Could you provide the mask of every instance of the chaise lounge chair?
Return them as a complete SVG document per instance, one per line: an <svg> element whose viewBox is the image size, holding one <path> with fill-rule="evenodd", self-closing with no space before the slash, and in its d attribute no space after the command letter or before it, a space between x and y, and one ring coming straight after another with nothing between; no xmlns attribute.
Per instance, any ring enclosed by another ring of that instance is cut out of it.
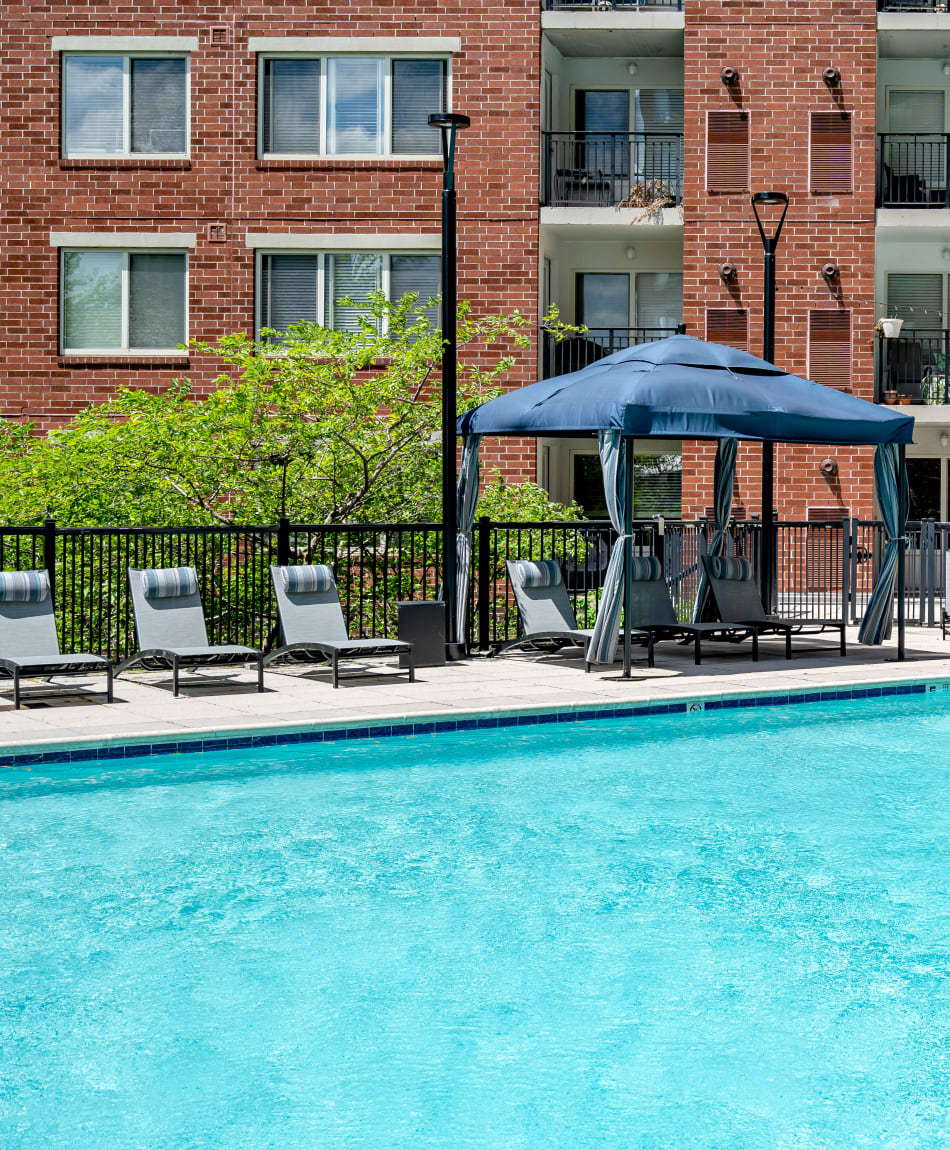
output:
<svg viewBox="0 0 950 1150"><path fill-rule="evenodd" d="M751 565L748 560L739 557L703 556L702 560L713 598L722 621L727 624L758 625L761 634L779 634L785 636L785 658L792 659L792 637L796 634L816 634L826 630L837 630L840 635L840 655L846 656L846 624L844 620L813 618L794 618L768 614L764 610L752 573Z"/></svg>
<svg viewBox="0 0 950 1150"><path fill-rule="evenodd" d="M326 565L271 566L278 608L283 645L267 655L266 665L295 656L301 659L321 658L330 661L334 689L339 686L339 660L344 659L389 655L405 656L408 664L409 682L415 682L412 643L384 638L354 639L349 638L332 569Z"/></svg>
<svg viewBox="0 0 950 1150"><path fill-rule="evenodd" d="M94 654L82 653L67 655L61 653L55 624L54 607L47 570L0 573L0 678L12 679L15 710L21 707L21 678L51 679L55 676L84 675L99 672L106 673L106 702L113 703L113 668L110 660Z"/></svg>
<svg viewBox="0 0 950 1150"><path fill-rule="evenodd" d="M545 645L558 648L570 646L580 647L586 653L593 630L579 628L566 588L562 565L558 560L531 561L507 560L507 567L523 632L518 638L504 643L491 653L494 655L521 647ZM633 630L636 639L647 644L648 667L654 666L652 637L647 631ZM586 664L586 670L590 671L590 664Z"/></svg>
<svg viewBox="0 0 950 1150"><path fill-rule="evenodd" d="M699 666L702 656L702 643L704 639L717 639L729 641L737 641L752 636L752 661L759 660L758 638L762 628L753 622L731 625L720 622L698 623L681 623L677 618L668 588L662 575L661 562L653 556L633 559L632 577L631 622L634 627L653 636L654 641L691 639L694 647L694 663Z"/></svg>
<svg viewBox="0 0 950 1150"><path fill-rule="evenodd" d="M224 666L250 662L257 663L257 691L263 692L263 652L241 645L209 645L204 614L198 589L197 573L194 566L162 569L128 569L129 581L139 650L118 665L116 675L135 665L146 664L171 668L174 697L178 697L181 667Z"/></svg>

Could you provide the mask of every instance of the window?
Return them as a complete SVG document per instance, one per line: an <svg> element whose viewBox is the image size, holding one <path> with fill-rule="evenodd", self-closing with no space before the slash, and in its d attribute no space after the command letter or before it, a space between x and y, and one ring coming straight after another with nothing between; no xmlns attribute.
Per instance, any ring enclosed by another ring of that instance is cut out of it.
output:
<svg viewBox="0 0 950 1150"><path fill-rule="evenodd" d="M652 329L676 329L682 322L683 300L683 275L679 272L642 272L636 274L635 281L636 322L638 327Z"/></svg>
<svg viewBox="0 0 950 1150"><path fill-rule="evenodd" d="M258 331L265 327L284 332L291 323L303 321L313 322L343 331L358 331L361 312L371 293L382 290L392 301L398 301L408 292L416 292L420 306L439 294L441 262L439 255L361 252L321 253L281 253L262 253L259 257L258 286ZM418 308L433 324L438 324L438 307ZM341 304L343 297L352 300L353 304Z"/></svg>
<svg viewBox="0 0 950 1150"><path fill-rule="evenodd" d="M61 257L61 344L63 352L173 351L186 340L186 255L182 252L95 250L62 250Z"/></svg>
<svg viewBox="0 0 950 1150"><path fill-rule="evenodd" d="M147 55L70 55L63 55L63 153L64 157L148 156L182 156L188 152L188 57Z"/></svg>
<svg viewBox="0 0 950 1150"><path fill-rule="evenodd" d="M262 56L260 67L260 150L263 155L327 154L332 155L437 155L440 151L439 132L426 124L429 114L446 108L447 64L444 59L430 58L351 56L326 57Z"/></svg>
<svg viewBox="0 0 950 1150"><path fill-rule="evenodd" d="M851 390L851 312L846 310L815 309L808 312L808 378L829 387L842 390Z"/></svg>
<svg viewBox="0 0 950 1150"><path fill-rule="evenodd" d="M843 194L852 191L852 141L851 114L847 112L812 112L810 119L810 187L812 192L818 194Z"/></svg>
<svg viewBox="0 0 950 1150"><path fill-rule="evenodd" d="M634 455L634 503L633 514L635 519L648 519L657 514L676 519L680 517L682 510L682 458L680 454L638 454ZM571 454L571 497L580 505L587 519L608 519L604 492L602 467L597 454L577 451Z"/></svg>
<svg viewBox="0 0 950 1150"><path fill-rule="evenodd" d="M706 178L708 191L730 193L744 192L749 190L750 149L749 114L742 111L709 111L707 121Z"/></svg>
<svg viewBox="0 0 950 1150"><path fill-rule="evenodd" d="M892 273L887 275L887 315L902 318L905 328L919 331L938 332L943 329L944 274L940 273Z"/></svg>

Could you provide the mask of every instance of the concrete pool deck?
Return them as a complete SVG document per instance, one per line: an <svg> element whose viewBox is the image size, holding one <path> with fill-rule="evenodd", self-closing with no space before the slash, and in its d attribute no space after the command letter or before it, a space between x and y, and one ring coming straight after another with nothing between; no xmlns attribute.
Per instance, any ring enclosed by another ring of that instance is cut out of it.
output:
<svg viewBox="0 0 950 1150"><path fill-rule="evenodd" d="M665 704L688 699L708 699L747 694L782 694L890 683L950 680L950 640L943 642L938 628L907 629L907 660L896 662L896 640L878 648L860 647L854 629L849 629L849 655L841 659L834 633L798 639L792 661L784 660L782 639L763 639L759 663L752 663L749 644L713 644L700 667L694 667L691 648L672 643L658 644L655 669L647 669L641 648L635 648L634 679L622 681L619 666L585 674L582 658L518 652L492 659L478 657L439 668L421 668L413 685L404 673L344 678L338 691L331 688L326 672L302 665L265 674L266 693L256 693L253 671L237 668L210 670L183 680L182 697L174 699L168 673L138 671L116 681L116 703L106 706L95 696L27 697L22 710L14 711L8 693L0 695L0 749L23 750L31 747L171 739L228 732L264 732L280 728L311 729L350 723L393 724L403 720L616 706L623 703ZM99 689L102 680L60 680ZM387 663L368 663L363 665L383 673ZM28 693L46 689L43 684L27 683Z"/></svg>

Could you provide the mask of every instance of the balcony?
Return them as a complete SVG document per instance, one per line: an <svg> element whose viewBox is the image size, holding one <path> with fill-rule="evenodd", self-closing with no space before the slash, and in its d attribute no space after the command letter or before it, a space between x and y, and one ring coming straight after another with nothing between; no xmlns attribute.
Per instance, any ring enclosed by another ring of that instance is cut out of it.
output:
<svg viewBox="0 0 950 1150"><path fill-rule="evenodd" d="M950 329L914 330L898 337L888 339L878 336L878 402L904 402L918 405L941 406L950 404L950 381L946 367L950 362Z"/></svg>
<svg viewBox="0 0 950 1150"><path fill-rule="evenodd" d="M947 0L878 0L878 11L885 12L913 13L917 12L932 13L936 12L945 13L949 10Z"/></svg>
<svg viewBox="0 0 950 1150"><path fill-rule="evenodd" d="M948 167L950 135L937 133L914 134L906 133L879 134L879 147L877 185L877 206L885 208L950 208L950 181Z"/></svg>
<svg viewBox="0 0 950 1150"><path fill-rule="evenodd" d="M683 133L617 133L576 132L543 132L543 181L542 202L544 206L620 207L642 208L646 215L679 204L682 199L683 167Z"/></svg>
<svg viewBox="0 0 950 1150"><path fill-rule="evenodd" d="M682 0L544 0L543 9L549 11L592 11L597 12L651 10L681 11L683 6Z"/></svg>
<svg viewBox="0 0 950 1150"><path fill-rule="evenodd" d="M674 327L664 327L640 328L590 328L586 333L557 342L552 332L541 328L542 362L542 375L544 379L578 370L622 349L675 335L681 329Z"/></svg>

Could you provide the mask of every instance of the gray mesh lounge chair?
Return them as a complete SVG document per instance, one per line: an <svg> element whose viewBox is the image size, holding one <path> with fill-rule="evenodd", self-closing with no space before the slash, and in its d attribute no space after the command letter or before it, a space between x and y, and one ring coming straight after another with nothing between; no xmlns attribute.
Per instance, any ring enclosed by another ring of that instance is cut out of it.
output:
<svg viewBox="0 0 950 1150"><path fill-rule="evenodd" d="M702 558L713 597L721 620L726 623L758 625L761 634L779 634L785 636L785 657L792 659L792 634L816 634L826 630L838 630L840 637L840 655L846 656L846 624L843 620L814 618L796 618L767 614L764 610L748 560L739 557L703 556Z"/></svg>
<svg viewBox="0 0 950 1150"><path fill-rule="evenodd" d="M738 641L752 635L752 661L758 661L758 636L762 628L755 624L745 623L731 626L718 622L687 624L678 620L658 559L652 557L634 558L632 573L631 626L653 635L654 641L692 639L694 650L694 663L699 666L702 656L702 640L707 639Z"/></svg>
<svg viewBox="0 0 950 1150"><path fill-rule="evenodd" d="M55 676L84 675L97 672L106 673L106 702L113 703L113 668L110 660L94 654L83 653L64 655L60 651L48 574L45 570L0 573L0 677L12 680L15 710L21 707L21 678L50 679Z"/></svg>
<svg viewBox="0 0 950 1150"><path fill-rule="evenodd" d="M339 660L344 659L389 655L406 656L410 683L415 681L412 643L382 638L354 639L349 638L332 570L328 565L296 565L287 567L271 566L271 572L277 601L283 644L267 656L266 664L295 657L306 660L318 658L330 661L333 687L339 686Z"/></svg>
<svg viewBox="0 0 950 1150"><path fill-rule="evenodd" d="M135 665L146 664L171 668L174 696L178 696L181 667L234 665L249 662L256 662L258 691L263 692L263 652L241 645L209 645L204 615L198 588L197 573L193 567L159 569L128 569L129 581L139 650L116 667L116 675Z"/></svg>
<svg viewBox="0 0 950 1150"><path fill-rule="evenodd" d="M519 638L503 643L493 654L521 647L542 645L555 647L578 646L586 653L593 630L579 628L566 588L562 565L557 559L536 562L508 560L507 567L523 632ZM647 632L634 629L633 633L638 642L647 642L648 667L654 666L652 636ZM585 669L590 671L590 664L585 664Z"/></svg>

